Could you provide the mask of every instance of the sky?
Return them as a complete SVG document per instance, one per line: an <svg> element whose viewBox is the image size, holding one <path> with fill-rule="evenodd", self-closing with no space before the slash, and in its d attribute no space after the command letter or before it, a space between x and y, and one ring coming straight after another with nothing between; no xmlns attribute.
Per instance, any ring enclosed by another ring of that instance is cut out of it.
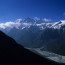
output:
<svg viewBox="0 0 65 65"><path fill-rule="evenodd" d="M2 22L13 21L17 19L27 18L28 17L32 18L36 17L41 18L45 18L50 19L54 22L61 20L64 20L65 18L65 0L0 0L0 24Z"/></svg>

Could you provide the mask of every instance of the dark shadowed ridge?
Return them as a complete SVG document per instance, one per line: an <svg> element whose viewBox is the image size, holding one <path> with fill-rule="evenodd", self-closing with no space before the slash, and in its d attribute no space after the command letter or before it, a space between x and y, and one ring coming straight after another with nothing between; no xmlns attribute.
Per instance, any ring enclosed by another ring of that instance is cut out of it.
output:
<svg viewBox="0 0 65 65"><path fill-rule="evenodd" d="M40 56L26 49L22 46L16 43L15 40L14 40L10 37L6 35L2 32L0 30L0 64L16 64L20 65L18 64L25 65L63 65L65 64L60 64L49 60L45 58L43 58Z"/></svg>

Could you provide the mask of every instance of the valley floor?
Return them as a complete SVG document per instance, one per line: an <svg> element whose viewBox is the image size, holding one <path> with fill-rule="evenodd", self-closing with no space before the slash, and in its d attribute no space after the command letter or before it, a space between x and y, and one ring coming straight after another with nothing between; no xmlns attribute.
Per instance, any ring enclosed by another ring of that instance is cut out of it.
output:
<svg viewBox="0 0 65 65"><path fill-rule="evenodd" d="M41 48L26 48L33 52L37 54L43 56L41 57L46 57L48 59L61 63L65 63L65 56L60 55L50 52L42 50L39 49Z"/></svg>

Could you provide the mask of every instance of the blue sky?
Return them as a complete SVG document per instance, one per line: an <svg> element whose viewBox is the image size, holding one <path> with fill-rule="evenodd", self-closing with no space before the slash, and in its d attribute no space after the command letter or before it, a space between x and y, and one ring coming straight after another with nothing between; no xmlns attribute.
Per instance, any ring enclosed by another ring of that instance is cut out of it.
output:
<svg viewBox="0 0 65 65"><path fill-rule="evenodd" d="M2 22L13 21L17 19L29 17L34 18L34 17L45 18L51 19L53 22L56 21L54 22L65 19L65 13L64 15L65 11L65 0L0 0L0 22Z"/></svg>

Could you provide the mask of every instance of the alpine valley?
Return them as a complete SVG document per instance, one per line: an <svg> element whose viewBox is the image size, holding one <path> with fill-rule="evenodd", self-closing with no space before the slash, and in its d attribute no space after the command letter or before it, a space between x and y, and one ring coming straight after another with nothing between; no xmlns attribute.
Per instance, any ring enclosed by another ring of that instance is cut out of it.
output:
<svg viewBox="0 0 65 65"><path fill-rule="evenodd" d="M57 54L64 55L65 55L65 20L61 20L58 22L52 22L51 20L45 19L47 18L41 19L36 17L34 18L28 18L30 17L23 19L17 19L16 21L12 22L0 23L0 30L4 32L9 36L16 40L16 42L22 45L26 48L42 48L42 50L49 51Z"/></svg>

